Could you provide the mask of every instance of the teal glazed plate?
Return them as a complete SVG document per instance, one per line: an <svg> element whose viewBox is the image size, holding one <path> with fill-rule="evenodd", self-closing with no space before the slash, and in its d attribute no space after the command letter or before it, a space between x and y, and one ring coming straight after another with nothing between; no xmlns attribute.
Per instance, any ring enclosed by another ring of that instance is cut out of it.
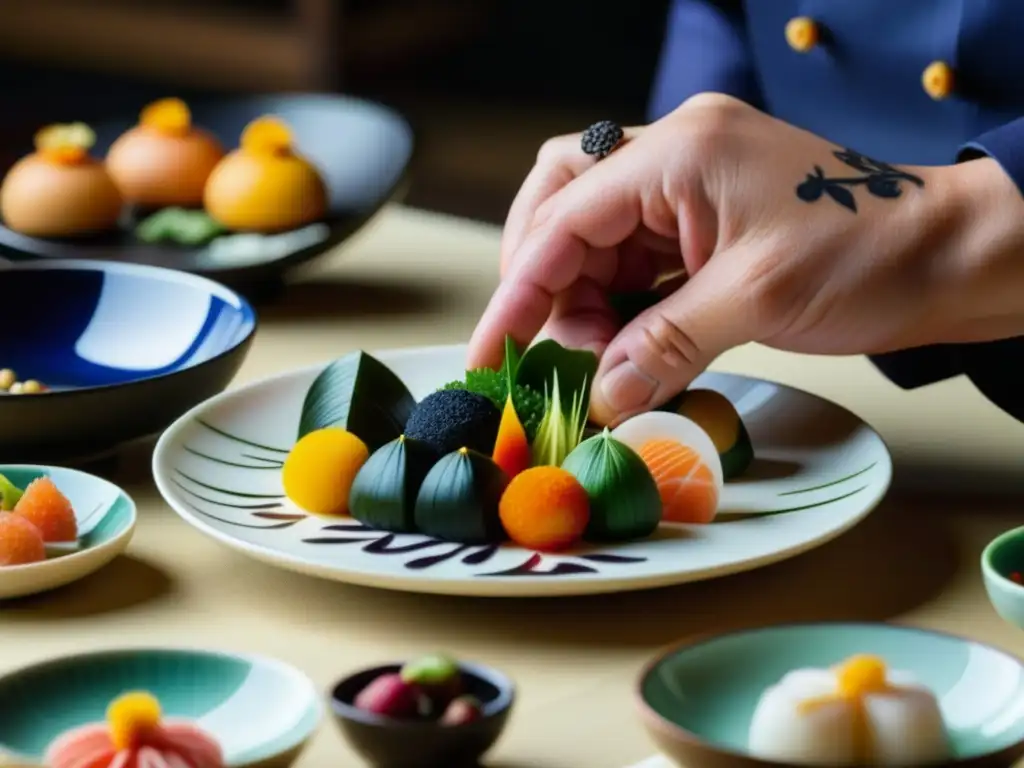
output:
<svg viewBox="0 0 1024 768"><path fill-rule="evenodd" d="M324 366L315 366L260 381L214 397L183 416L162 435L153 457L154 480L166 501L186 522L228 546L269 564L323 578L382 588L428 593L496 597L543 597L639 590L719 577L765 566L819 547L861 522L886 494L892 475L892 459L883 441L869 425L840 406L810 394L772 382L718 372L701 375L694 386L717 390L737 408L752 442L755 459L748 472L724 485L717 517L711 525L663 525L649 539L549 554L511 545L467 546L415 533L391 534L366 527L349 518L326 519L307 514L285 498L281 478L282 463L295 443L306 394ZM403 381L417 400L465 374L466 349L463 345L386 351L372 354Z"/></svg>
<svg viewBox="0 0 1024 768"><path fill-rule="evenodd" d="M1009 530L996 538L984 549L981 558L981 566L986 590L989 598L998 615L1010 624L1024 629L1024 526Z"/></svg>
<svg viewBox="0 0 1024 768"><path fill-rule="evenodd" d="M108 704L126 691L145 690L158 697L166 717L191 719L220 742L227 765L233 768L284 768L292 764L318 728L323 716L315 685L298 670L272 659L232 653L183 649L124 649L69 656L29 666L0 677L0 766L6 762L41 763L48 745L63 732L89 723L103 722Z"/></svg>
<svg viewBox="0 0 1024 768"><path fill-rule="evenodd" d="M75 512L80 536L77 550L63 551L58 547L49 549L51 556L47 560L26 565L0 567L0 599L22 597L65 586L99 570L125 551L132 537L136 523L136 508L132 499L120 488L101 478L73 469L32 465L0 465L0 473L22 490L32 481L43 476L49 476L57 487L70 501Z"/></svg>
<svg viewBox="0 0 1024 768"><path fill-rule="evenodd" d="M1024 754L1024 662L1002 651L961 637L896 625L860 623L811 623L774 626L696 639L665 651L642 671L638 686L639 705L645 728L661 751L680 765L708 768L778 768L786 764L754 758L747 751L748 728L762 692L795 668L829 668L853 655L867 653L883 658L891 670L908 673L937 696L953 746L954 759L943 764L963 768L1007 768Z"/></svg>

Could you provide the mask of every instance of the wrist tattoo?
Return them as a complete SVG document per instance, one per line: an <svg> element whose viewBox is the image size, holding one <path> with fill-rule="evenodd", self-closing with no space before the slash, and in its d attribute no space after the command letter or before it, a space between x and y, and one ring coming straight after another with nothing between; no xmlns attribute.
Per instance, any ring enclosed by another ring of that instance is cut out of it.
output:
<svg viewBox="0 0 1024 768"><path fill-rule="evenodd" d="M823 194L854 213L857 213L857 203L851 188L862 184L875 197L892 199L900 197L904 191L900 182L907 182L920 187L924 187L924 181L919 177L896 168L886 163L869 158L851 149L833 151L834 156L845 164L864 175L849 177L827 177L820 166L815 165L813 173L807 174L806 179L796 187L796 194L799 199L809 203L817 201Z"/></svg>

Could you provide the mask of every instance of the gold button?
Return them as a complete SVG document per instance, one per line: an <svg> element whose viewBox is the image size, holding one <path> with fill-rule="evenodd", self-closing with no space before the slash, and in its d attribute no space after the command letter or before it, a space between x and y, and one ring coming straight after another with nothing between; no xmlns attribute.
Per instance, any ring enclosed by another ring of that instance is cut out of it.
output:
<svg viewBox="0 0 1024 768"><path fill-rule="evenodd" d="M792 49L801 53L806 53L816 46L819 40L819 29L814 20L808 17L795 17L788 22L785 29L786 40Z"/></svg>
<svg viewBox="0 0 1024 768"><path fill-rule="evenodd" d="M926 93L934 100L943 100L952 94L954 86L954 74L952 68L946 63L942 61L935 61L926 68L922 75L922 86Z"/></svg>

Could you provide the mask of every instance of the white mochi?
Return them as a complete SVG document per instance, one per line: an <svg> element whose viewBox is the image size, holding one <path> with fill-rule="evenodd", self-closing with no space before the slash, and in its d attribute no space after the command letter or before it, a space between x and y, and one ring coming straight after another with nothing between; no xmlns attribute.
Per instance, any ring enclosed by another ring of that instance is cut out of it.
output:
<svg viewBox="0 0 1024 768"><path fill-rule="evenodd" d="M802 669L787 673L779 683L765 691L756 708L750 725L748 749L753 756L774 761L838 766L859 764L859 746L866 742L871 749L870 764L880 766L910 765L935 762L950 757L950 745L936 698L930 691L914 683L912 676L897 672L888 675L889 684L895 686L891 692L865 695L862 702L866 732L860 730L858 704L853 701L837 699L804 710L801 703L834 695L837 689L836 670Z"/></svg>

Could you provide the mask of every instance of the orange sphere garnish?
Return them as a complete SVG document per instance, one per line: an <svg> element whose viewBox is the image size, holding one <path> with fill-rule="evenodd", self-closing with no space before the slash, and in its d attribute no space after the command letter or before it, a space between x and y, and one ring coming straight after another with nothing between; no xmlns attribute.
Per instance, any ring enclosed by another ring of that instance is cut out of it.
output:
<svg viewBox="0 0 1024 768"><path fill-rule="evenodd" d="M245 128L241 136L240 145L243 150L259 154L286 154L292 152L293 140L293 135L288 125L279 118L272 116L265 116L256 119Z"/></svg>
<svg viewBox="0 0 1024 768"><path fill-rule="evenodd" d="M589 498L586 491L571 473L559 467L551 466L539 466L525 470L512 479L500 500L499 513L501 521L510 538L516 543L527 548L542 551L556 551L565 549L580 540L589 521Z"/></svg>
<svg viewBox="0 0 1024 768"><path fill-rule="evenodd" d="M187 134L191 128L191 114L189 108L182 100L175 98L166 98L152 103L143 109L140 116L140 124L146 127L154 129L164 134L181 136Z"/></svg>
<svg viewBox="0 0 1024 768"><path fill-rule="evenodd" d="M42 129L35 134L34 141L37 152L47 159L60 164L76 164L86 159L90 149L95 145L96 137L91 128L83 123L51 125Z"/></svg>
<svg viewBox="0 0 1024 768"><path fill-rule="evenodd" d="M107 719L111 739L115 748L119 750L131 748L139 736L159 726L162 715L160 704L156 698L145 692L129 692L119 697L110 704L107 710Z"/></svg>

